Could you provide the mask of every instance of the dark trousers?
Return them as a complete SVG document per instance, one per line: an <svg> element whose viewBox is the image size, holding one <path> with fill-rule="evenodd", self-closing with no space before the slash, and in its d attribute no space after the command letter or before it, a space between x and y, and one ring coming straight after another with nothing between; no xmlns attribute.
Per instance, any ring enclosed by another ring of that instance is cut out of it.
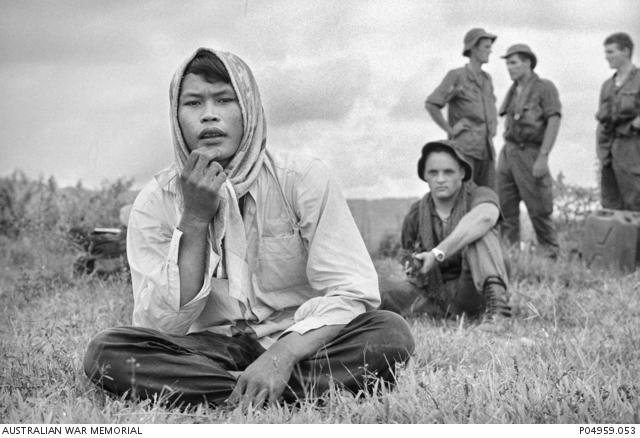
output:
<svg viewBox="0 0 640 438"><path fill-rule="evenodd" d="M521 148L515 145L507 143L501 151L498 167L497 180L497 186L501 209L504 219L501 226L502 234L510 244L520 244L520 201L524 201L528 211L539 244L548 247L558 248L557 232L552 220L553 204L552 177L548 174L539 179L533 176L532 169L539 153L539 148L528 146Z"/></svg>
<svg viewBox="0 0 640 438"><path fill-rule="evenodd" d="M612 165L611 164L601 167L600 171L601 171L600 175L601 201L602 207L606 209L623 210L623 203L620 191Z"/></svg>
<svg viewBox="0 0 640 438"><path fill-rule="evenodd" d="M496 174L495 161L489 158L481 159L476 158L465 155L465 159L471 164L473 171L473 181L479 186L485 186L491 188L492 190L496 190Z"/></svg>
<svg viewBox="0 0 640 438"><path fill-rule="evenodd" d="M103 331L94 337L88 347L84 361L85 374L109 392L145 398L167 392L169 400L194 404L205 402L221 406L230 395L236 383L236 378L231 372L241 372L258 358L265 350L254 337L243 335L231 337L207 332L194 333L182 336L165 334L153 329L134 327L118 327ZM314 355L298 363L283 396L289 402L320 395L334 384L354 392L365 390L379 378L391 385L395 383L395 365L406 362L414 350L414 340L406 321L394 313L382 311L371 311L360 315L343 328L336 337Z"/></svg>
<svg viewBox="0 0 640 438"><path fill-rule="evenodd" d="M601 189L602 207L610 209L640 211L640 136L624 138L616 138L613 142L611 148L611 165L601 167Z"/></svg>
<svg viewBox="0 0 640 438"><path fill-rule="evenodd" d="M429 291L429 285L418 287L406 280L396 280L380 276L380 291L382 300L381 309L389 310L404 316L420 314L426 314L438 318L464 314L474 317L479 315L485 310L486 300L483 294L483 287L488 277L500 278L506 286L508 282L505 263L498 234L495 230L491 230L484 236L463 250L463 258L461 275L456 279L445 282L445 297L435 297L433 291ZM508 303L508 296L504 296L504 300Z"/></svg>

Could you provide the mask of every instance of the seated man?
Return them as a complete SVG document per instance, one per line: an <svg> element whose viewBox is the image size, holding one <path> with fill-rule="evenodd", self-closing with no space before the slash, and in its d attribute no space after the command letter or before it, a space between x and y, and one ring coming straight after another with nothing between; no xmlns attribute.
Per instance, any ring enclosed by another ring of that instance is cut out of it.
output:
<svg viewBox="0 0 640 438"><path fill-rule="evenodd" d="M496 193L488 187L478 187L472 180L472 167L458 150L458 146L452 139L427 143L423 148L417 167L419 177L429 184L430 192L412 206L403 223L401 239L407 267L407 281L397 281L381 278L382 308L404 315L427 313L438 318L462 314L473 317L484 316L494 321L498 316L511 316L506 287L507 275L496 225L500 217L499 202Z"/></svg>
<svg viewBox="0 0 640 438"><path fill-rule="evenodd" d="M266 124L260 97L252 72L242 60L230 53L200 49L180 66L171 84L170 98L175 164L159 173L140 193L130 214L127 251L131 270L134 298L133 327L111 328L96 335L88 347L83 365L88 376L110 392L146 398L168 391L170 399L186 403L261 405L265 402L292 401L328 390L332 382L354 392L367 388L371 375L393 384L395 365L408 360L415 346L406 321L394 313L375 310L380 301L376 273L343 196L326 168L316 159L273 154L266 149Z"/></svg>

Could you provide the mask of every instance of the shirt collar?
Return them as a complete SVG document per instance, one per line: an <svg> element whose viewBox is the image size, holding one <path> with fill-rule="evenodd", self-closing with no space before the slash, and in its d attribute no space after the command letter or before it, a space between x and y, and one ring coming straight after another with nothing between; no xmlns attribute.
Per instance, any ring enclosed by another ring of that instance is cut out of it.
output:
<svg viewBox="0 0 640 438"><path fill-rule="evenodd" d="M179 173L175 165L171 165L154 175L156 181L160 188L172 194L177 194L178 190L178 175ZM253 183L250 187L248 192L254 200L257 199L257 184Z"/></svg>
<svg viewBox="0 0 640 438"><path fill-rule="evenodd" d="M177 168L174 164L153 175L156 181L160 188L173 194L176 194L178 190L177 182L178 172Z"/></svg>
<svg viewBox="0 0 640 438"><path fill-rule="evenodd" d="M479 74L476 74L471 67L470 63L467 63L465 66L468 77L472 80L478 83L480 82L478 80L480 76L484 79L488 78L487 77L487 73L483 69L480 70Z"/></svg>
<svg viewBox="0 0 640 438"><path fill-rule="evenodd" d="M633 64L632 63L631 69L628 75L626 81L625 79L625 84L634 78L634 77L637 73L639 69ZM613 73L612 80L614 83L615 85L615 79L617 76L618 72L617 71Z"/></svg>
<svg viewBox="0 0 640 438"><path fill-rule="evenodd" d="M529 77L527 81L522 84L523 86L523 90L536 80L538 79L538 75L534 72L532 72L530 77Z"/></svg>

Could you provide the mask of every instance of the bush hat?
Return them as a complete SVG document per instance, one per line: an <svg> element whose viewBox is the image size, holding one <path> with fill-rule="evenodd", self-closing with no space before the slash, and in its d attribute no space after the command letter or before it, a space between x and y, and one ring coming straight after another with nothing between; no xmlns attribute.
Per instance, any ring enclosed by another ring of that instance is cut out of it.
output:
<svg viewBox="0 0 640 438"><path fill-rule="evenodd" d="M420 159L418 160L417 167L418 176L424 181L426 182L423 175L424 168L427 157L435 148L442 147L446 149L455 157L465 170L465 175L462 181L469 181L472 176L472 166L462 154L459 149L460 147L454 140L439 140L438 141L428 142L423 146Z"/></svg>
<svg viewBox="0 0 640 438"><path fill-rule="evenodd" d="M489 33L481 28L473 28L467 32L464 38L464 46L462 54L468 57L471 49L474 47L481 38L487 38L494 42L498 36Z"/></svg>
<svg viewBox="0 0 640 438"><path fill-rule="evenodd" d="M531 70L533 70L537 64L537 57L527 44L518 43L509 47L506 54L501 58L506 59L514 54L519 53L527 55L531 58Z"/></svg>

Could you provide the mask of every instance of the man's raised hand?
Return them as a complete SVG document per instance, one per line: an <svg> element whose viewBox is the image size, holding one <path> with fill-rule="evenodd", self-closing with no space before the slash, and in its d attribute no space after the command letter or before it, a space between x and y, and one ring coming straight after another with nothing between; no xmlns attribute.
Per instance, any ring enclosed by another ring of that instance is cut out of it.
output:
<svg viewBox="0 0 640 438"><path fill-rule="evenodd" d="M220 201L219 192L227 177L221 165L215 161L218 153L214 150L203 150L197 149L191 152L183 170L180 176L180 186L184 200L184 214L193 219L202 222L209 222L215 215L219 206Z"/></svg>

